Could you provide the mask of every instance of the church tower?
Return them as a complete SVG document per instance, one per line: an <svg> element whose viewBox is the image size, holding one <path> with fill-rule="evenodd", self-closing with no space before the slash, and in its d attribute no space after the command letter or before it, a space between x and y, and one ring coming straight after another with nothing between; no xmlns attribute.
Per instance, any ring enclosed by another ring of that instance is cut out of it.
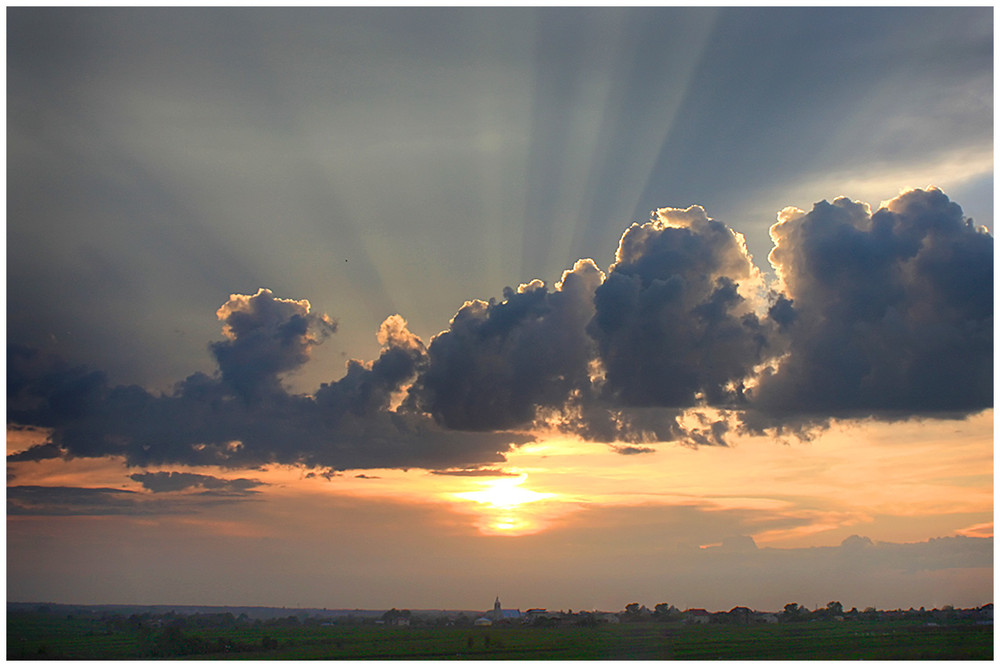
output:
<svg viewBox="0 0 1000 667"><path fill-rule="evenodd" d="M500 601L498 595L496 598L491 616L492 616L492 620L503 620L503 614Z"/></svg>

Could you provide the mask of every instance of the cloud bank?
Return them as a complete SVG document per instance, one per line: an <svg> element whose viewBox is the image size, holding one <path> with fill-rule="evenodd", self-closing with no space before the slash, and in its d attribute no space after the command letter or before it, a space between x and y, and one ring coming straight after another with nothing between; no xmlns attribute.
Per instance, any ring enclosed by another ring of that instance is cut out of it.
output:
<svg viewBox="0 0 1000 667"><path fill-rule="evenodd" d="M592 259L580 259L552 289L538 279L504 291L502 301L468 300L429 345L411 332L399 314L385 319L377 334L381 353L373 362L351 360L342 379L323 384L311 395L289 393L281 379L309 362L311 349L337 331L332 318L311 313L309 301L278 298L265 288L252 295L233 294L217 311L224 339L208 345L219 371L190 375L169 392L155 395L138 386L111 386L105 374L19 345L8 345L8 424L49 429L50 439L8 457L9 462L65 457L121 456L129 466L177 464L250 468L279 463L340 470L374 468L468 469L503 460L503 453L547 428L597 441L631 443L615 450L629 455L649 450L640 443L675 441L692 445L721 445L730 431L753 433L820 428L831 418L907 419L917 417L962 417L992 406L993 239L941 191L933 188L906 192L872 213L867 205L844 198L816 203L810 212L786 208L770 231L775 244L769 258L778 280L770 285L753 262L740 235L700 207L656 209L647 223L631 225L622 236L614 263L604 273ZM144 474L136 479L151 490L193 485L213 489L208 480Z"/></svg>

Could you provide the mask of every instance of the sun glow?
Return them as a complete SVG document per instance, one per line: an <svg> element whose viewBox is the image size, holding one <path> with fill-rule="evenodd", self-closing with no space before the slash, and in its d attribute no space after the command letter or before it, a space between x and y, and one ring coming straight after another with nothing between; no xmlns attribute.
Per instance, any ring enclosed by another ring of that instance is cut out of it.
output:
<svg viewBox="0 0 1000 667"><path fill-rule="evenodd" d="M509 535L518 535L536 532L544 527L533 509L525 506L538 501L553 498L556 494L533 491L521 486L527 479L527 474L522 474L517 477L508 477L479 482L481 488L475 491L461 492L450 494L455 498L476 503L476 512L480 518L478 525L480 531L488 534Z"/></svg>
<svg viewBox="0 0 1000 667"><path fill-rule="evenodd" d="M510 509L526 503L535 502L552 496L555 494L532 491L520 486L528 478L525 473L516 478L503 478L491 480L481 483L486 488L476 491L457 493L453 495L463 499L470 500L500 509Z"/></svg>

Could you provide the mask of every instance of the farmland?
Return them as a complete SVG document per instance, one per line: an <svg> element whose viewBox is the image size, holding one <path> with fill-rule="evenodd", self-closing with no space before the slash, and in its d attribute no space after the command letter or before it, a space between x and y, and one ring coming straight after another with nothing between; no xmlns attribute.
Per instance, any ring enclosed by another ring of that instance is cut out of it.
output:
<svg viewBox="0 0 1000 667"><path fill-rule="evenodd" d="M291 617L263 622L243 622L227 614L211 619L174 616L152 620L138 617L79 615L7 610L7 659L128 659L171 658L280 660L311 659L450 660L524 659L581 660L599 659L696 660L774 659L993 659L993 626L961 621L939 625L912 620L826 621L739 626L710 624L689 626L678 622L644 622L558 627L536 627L519 624L488 627L458 627L447 624L401 627L354 621L330 623L303 622Z"/></svg>

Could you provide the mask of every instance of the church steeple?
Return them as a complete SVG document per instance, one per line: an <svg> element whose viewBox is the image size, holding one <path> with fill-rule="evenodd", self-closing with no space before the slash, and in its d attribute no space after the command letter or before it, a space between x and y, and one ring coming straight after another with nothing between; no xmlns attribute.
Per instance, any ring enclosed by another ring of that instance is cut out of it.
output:
<svg viewBox="0 0 1000 667"><path fill-rule="evenodd" d="M503 613L499 599L498 595L495 600L494 606L492 611L487 613L487 617L494 621L499 621L503 619Z"/></svg>
<svg viewBox="0 0 1000 667"><path fill-rule="evenodd" d="M503 610L498 594L495 599L493 609L484 613L484 618L494 622L504 622L513 619L520 619L522 616L519 610Z"/></svg>

